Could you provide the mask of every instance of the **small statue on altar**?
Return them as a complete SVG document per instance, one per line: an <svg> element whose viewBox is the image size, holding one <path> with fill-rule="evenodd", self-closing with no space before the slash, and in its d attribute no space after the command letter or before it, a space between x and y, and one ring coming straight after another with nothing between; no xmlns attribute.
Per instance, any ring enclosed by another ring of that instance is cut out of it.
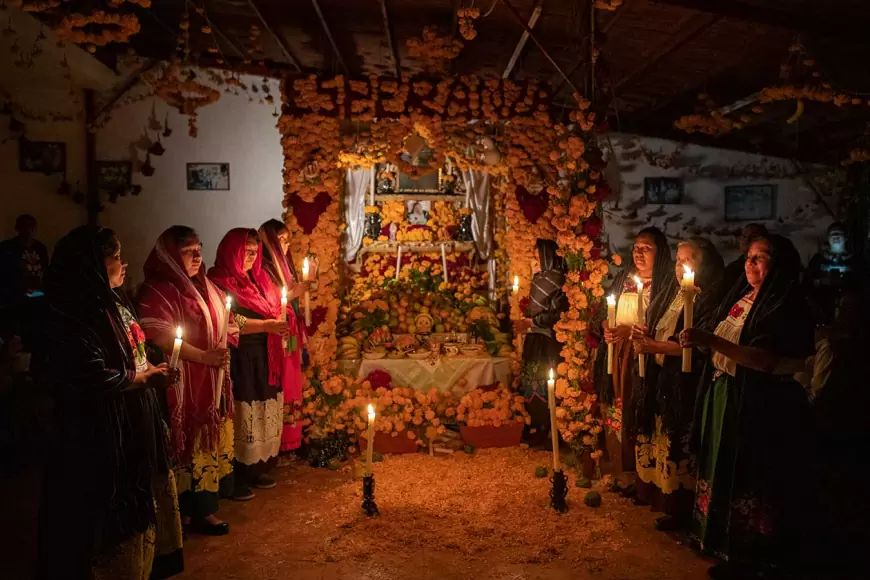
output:
<svg viewBox="0 0 870 580"><path fill-rule="evenodd" d="M398 225L394 222L392 222L389 227L389 238L390 242L395 242L397 237L398 229Z"/></svg>

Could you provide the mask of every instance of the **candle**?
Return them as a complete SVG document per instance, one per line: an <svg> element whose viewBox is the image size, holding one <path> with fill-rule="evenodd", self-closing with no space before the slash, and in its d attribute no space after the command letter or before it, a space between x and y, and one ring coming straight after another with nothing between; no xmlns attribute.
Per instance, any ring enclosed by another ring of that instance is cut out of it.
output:
<svg viewBox="0 0 870 580"><path fill-rule="evenodd" d="M519 292L519 280L518 276L515 275L513 281L513 293L516 294Z"/></svg>
<svg viewBox="0 0 870 580"><path fill-rule="evenodd" d="M399 280L400 271L401 269L402 249L401 245L399 245L397 251L397 262L396 266L395 279Z"/></svg>
<svg viewBox="0 0 870 580"><path fill-rule="evenodd" d="M553 467L554 473L561 470L559 452L559 433L556 418L555 384L554 375L554 371L550 367L549 374L549 378L547 382L548 390L548 404L550 413L551 433L553 452Z"/></svg>
<svg viewBox="0 0 870 580"><path fill-rule="evenodd" d="M694 284L695 274L687 265L683 264L684 272L681 282L683 297L684 319L684 329L692 328L693 324L693 308L695 295L697 290ZM692 348L682 348L682 372L687 373L691 372L692 364Z"/></svg>
<svg viewBox="0 0 870 580"><path fill-rule="evenodd" d="M438 183L437 181L439 191L441 190L442 180L442 170L440 167L438 170Z"/></svg>
<svg viewBox="0 0 870 580"><path fill-rule="evenodd" d="M279 316L279 320L283 322L287 322L287 305L288 301L287 294L287 289L284 285L281 290L281 310ZM287 352L288 340L282 337L282 345L285 351Z"/></svg>
<svg viewBox="0 0 870 580"><path fill-rule="evenodd" d="M373 452L373 444L375 436L374 428L376 415L373 404L368 404L368 421L367 444L367 475L372 476Z"/></svg>
<svg viewBox="0 0 870 580"><path fill-rule="evenodd" d="M612 331L616 326L616 298L612 295L607 296L608 314L608 326ZM614 343L608 343L607 360L608 375L613 375L613 361Z"/></svg>
<svg viewBox="0 0 870 580"><path fill-rule="evenodd" d="M225 305L226 309L222 335L220 339L220 348L227 348L227 343L229 322L232 305L232 298L227 296ZM226 369L222 366L218 372L215 397L217 409L220 405Z"/></svg>
<svg viewBox="0 0 870 580"><path fill-rule="evenodd" d="M182 343L182 327L177 327L176 337L174 341L173 351L172 352L169 365L171 369L177 369L179 360Z"/></svg>
<svg viewBox="0 0 870 580"><path fill-rule="evenodd" d="M444 274L444 282L449 283L449 276L448 271L446 253L445 246L442 242L441 246L442 262L442 266Z"/></svg>
<svg viewBox="0 0 870 580"><path fill-rule="evenodd" d="M373 165L371 169L370 184L370 206L375 206L375 198L376 180L377 166Z"/></svg>
<svg viewBox="0 0 870 580"><path fill-rule="evenodd" d="M306 326L311 326L310 300L310 294L307 286L304 295L304 308L305 322ZM303 261L302 271L303 275L303 281L308 281L309 269L309 261L307 255Z"/></svg>
<svg viewBox="0 0 870 580"><path fill-rule="evenodd" d="M637 286L637 324L641 326L645 325L645 318L643 296L644 285L638 276L633 276ZM645 354L638 354L639 370L639 376L643 378L645 375Z"/></svg>

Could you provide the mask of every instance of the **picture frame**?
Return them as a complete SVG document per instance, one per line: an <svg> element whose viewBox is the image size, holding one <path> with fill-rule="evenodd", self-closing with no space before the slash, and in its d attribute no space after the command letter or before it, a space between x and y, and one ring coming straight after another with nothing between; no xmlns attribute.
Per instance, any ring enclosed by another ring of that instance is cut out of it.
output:
<svg viewBox="0 0 870 580"><path fill-rule="evenodd" d="M423 226L427 225L431 209L431 201L423 200L413 200L409 199L404 201L405 205L405 221L412 225Z"/></svg>
<svg viewBox="0 0 870 580"><path fill-rule="evenodd" d="M223 162L197 162L186 164L186 182L188 191L230 191L230 164Z"/></svg>
<svg viewBox="0 0 870 580"><path fill-rule="evenodd" d="M761 185L750 185L726 186L724 192L725 204L724 213L725 221L729 222L748 221L762 221L776 218L776 186L771 184L763 184Z"/></svg>
<svg viewBox="0 0 870 580"><path fill-rule="evenodd" d="M647 205L665 205L678 204L682 203L683 189L684 187L682 178L676 177L649 177L644 179L644 200Z"/></svg>
<svg viewBox="0 0 870 580"><path fill-rule="evenodd" d="M97 189L101 196L120 195L124 194L132 188L132 163L129 161L96 161L97 177Z"/></svg>
<svg viewBox="0 0 870 580"><path fill-rule="evenodd" d="M19 171L24 172L33 172L48 175L55 173L66 173L66 142L32 141L22 137L19 141Z"/></svg>

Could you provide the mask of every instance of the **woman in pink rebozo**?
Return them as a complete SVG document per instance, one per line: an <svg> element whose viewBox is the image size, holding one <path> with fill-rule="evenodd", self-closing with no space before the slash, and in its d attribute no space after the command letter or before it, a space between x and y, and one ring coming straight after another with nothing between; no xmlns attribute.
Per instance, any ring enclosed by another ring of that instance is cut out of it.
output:
<svg viewBox="0 0 870 580"><path fill-rule="evenodd" d="M284 366L284 374L282 382L285 411L285 421L282 433L281 452L288 452L300 447L302 435L301 424L293 420L296 411L301 405L304 379L302 369L302 351L306 339L306 335L303 317L300 312L298 298L303 295L305 287L300 283L292 260L287 255L290 244L290 233L285 224L278 220L273 219L264 223L259 230L260 237L263 248L263 268L269 275L279 294L282 287L287 288L288 301L287 312L287 319L291 334L285 351Z"/></svg>
<svg viewBox="0 0 870 580"><path fill-rule="evenodd" d="M262 248L257 230L237 227L227 233L218 246L215 264L208 272L209 279L233 297L232 309L240 334L238 346L231 349L231 373L235 406L235 461L234 468L235 490L232 499L246 501L255 497L251 488L268 489L275 487L276 481L267 474L276 463L280 448L283 425L283 385L285 352L282 344L284 339L289 341L290 334L287 322L280 319L282 314L280 293L262 267Z"/></svg>

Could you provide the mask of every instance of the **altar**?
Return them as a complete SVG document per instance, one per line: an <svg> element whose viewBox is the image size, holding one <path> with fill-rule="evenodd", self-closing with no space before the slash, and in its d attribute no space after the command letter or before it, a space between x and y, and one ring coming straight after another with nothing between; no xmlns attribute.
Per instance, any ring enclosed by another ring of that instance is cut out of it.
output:
<svg viewBox="0 0 870 580"><path fill-rule="evenodd" d="M435 388L442 392L451 392L456 395L461 395L480 386L497 383L511 387L511 368L509 359L502 357L468 357L460 356L418 360L408 358L400 359L392 359L341 361L340 368L347 375L365 379L373 371L379 370L387 372L392 377L394 385L412 387L419 391L426 391Z"/></svg>

